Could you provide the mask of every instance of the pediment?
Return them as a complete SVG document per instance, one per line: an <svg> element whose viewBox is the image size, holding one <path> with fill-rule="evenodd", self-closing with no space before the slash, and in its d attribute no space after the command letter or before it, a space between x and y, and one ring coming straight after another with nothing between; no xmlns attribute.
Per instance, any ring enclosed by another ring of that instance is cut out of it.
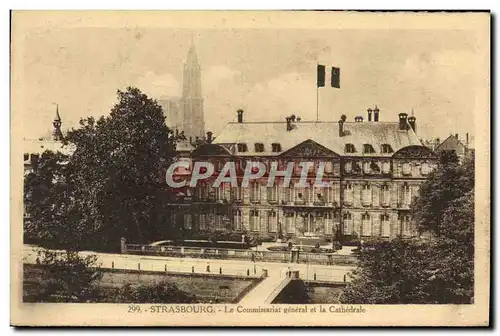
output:
<svg viewBox="0 0 500 336"><path fill-rule="evenodd" d="M312 140L309 139L282 153L280 156L291 157L339 157L338 154Z"/></svg>

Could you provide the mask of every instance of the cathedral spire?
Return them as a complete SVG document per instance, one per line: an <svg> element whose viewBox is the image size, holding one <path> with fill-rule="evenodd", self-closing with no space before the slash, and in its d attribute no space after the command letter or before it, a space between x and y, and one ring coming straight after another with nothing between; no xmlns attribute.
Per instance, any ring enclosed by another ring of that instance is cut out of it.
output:
<svg viewBox="0 0 500 336"><path fill-rule="evenodd" d="M205 133L204 130L203 99L201 84L201 68L198 59L193 40L192 39L188 52L186 61L184 65L183 77L182 106L182 129L188 137L203 137Z"/></svg>
<svg viewBox="0 0 500 336"><path fill-rule="evenodd" d="M188 53L186 65L198 65L198 60L194 43L193 41L193 37L191 35L191 44Z"/></svg>

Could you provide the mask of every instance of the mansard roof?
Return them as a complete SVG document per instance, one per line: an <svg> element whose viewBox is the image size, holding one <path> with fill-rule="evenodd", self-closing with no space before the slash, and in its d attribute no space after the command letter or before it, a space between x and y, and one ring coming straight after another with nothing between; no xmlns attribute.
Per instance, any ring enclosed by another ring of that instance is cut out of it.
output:
<svg viewBox="0 0 500 336"><path fill-rule="evenodd" d="M287 151L307 140L311 140L340 155L345 155L345 144L352 144L355 148L355 153L348 153L349 156L382 156L391 157L393 153L408 146L423 146L415 133L409 126L407 130L399 130L399 122L344 122L344 131L343 136L339 135L339 122L323 121L318 122L310 121L302 121L293 123L293 130L287 131L286 122L229 122L213 143L227 146L242 143L247 143L248 151L239 153L235 151L238 146L231 146L234 150L233 154L240 156L275 156ZM363 147L367 143L375 149L375 153L363 153ZM272 151L271 143L280 143L282 152L278 153ZM255 152L254 143L264 143L264 152ZM382 153L382 144L389 144L392 149L392 153Z"/></svg>

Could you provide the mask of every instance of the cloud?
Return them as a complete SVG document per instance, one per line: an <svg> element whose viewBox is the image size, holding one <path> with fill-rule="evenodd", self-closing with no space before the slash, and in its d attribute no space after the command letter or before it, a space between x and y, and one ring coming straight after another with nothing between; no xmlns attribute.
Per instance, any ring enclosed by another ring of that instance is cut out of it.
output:
<svg viewBox="0 0 500 336"><path fill-rule="evenodd" d="M152 71L148 71L135 82L138 88L149 96L149 97L157 99L169 97L176 97L180 95L181 85L179 81L172 75L168 73L158 74Z"/></svg>
<svg viewBox="0 0 500 336"><path fill-rule="evenodd" d="M217 90L218 85L222 84L224 82L230 82L235 79L236 76L240 75L240 72L223 65L219 65L215 66L212 66L202 72L202 88L208 92L212 91Z"/></svg>

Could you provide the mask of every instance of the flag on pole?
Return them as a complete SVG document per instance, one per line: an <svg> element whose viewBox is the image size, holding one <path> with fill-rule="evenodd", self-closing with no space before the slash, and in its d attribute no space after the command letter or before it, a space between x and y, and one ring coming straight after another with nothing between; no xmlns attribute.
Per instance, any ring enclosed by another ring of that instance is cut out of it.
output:
<svg viewBox="0 0 500 336"><path fill-rule="evenodd" d="M326 66L324 65L318 64L317 67L317 87L325 87L326 83ZM330 79L331 87L340 88L340 68L336 67L332 67L331 70L331 77Z"/></svg>
<svg viewBox="0 0 500 336"><path fill-rule="evenodd" d="M336 88L340 88L340 68L336 67L332 67L331 74L331 86Z"/></svg>
<svg viewBox="0 0 500 336"><path fill-rule="evenodd" d="M323 65L318 64L317 67L317 87L324 87L325 85L325 66Z"/></svg>

